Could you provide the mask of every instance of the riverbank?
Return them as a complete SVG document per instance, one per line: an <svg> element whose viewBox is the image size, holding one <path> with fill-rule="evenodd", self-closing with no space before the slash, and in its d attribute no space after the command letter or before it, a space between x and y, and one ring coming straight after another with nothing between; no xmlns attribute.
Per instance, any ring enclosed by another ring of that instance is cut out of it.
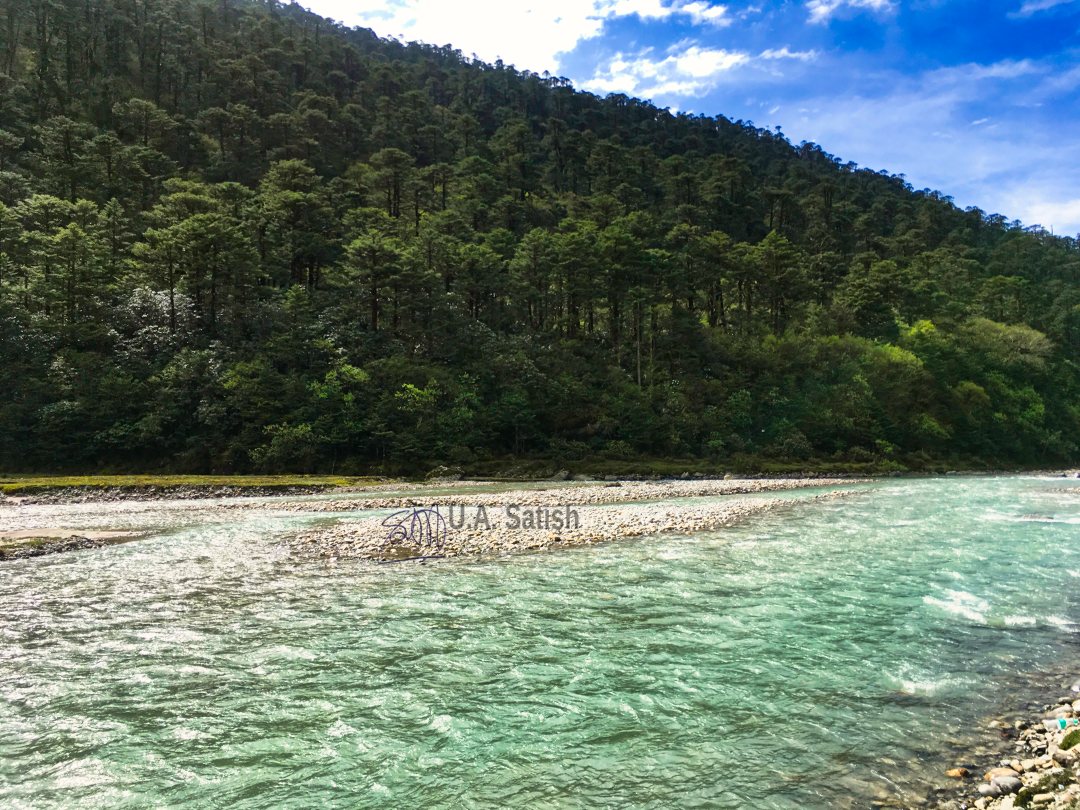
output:
<svg viewBox="0 0 1080 810"><path fill-rule="evenodd" d="M346 523L297 535L286 542L293 554L335 559L350 558L386 562L469 556L481 557L605 543L628 538L674 533L684 534L717 529L758 513L784 506L843 496L844 492L832 492L810 498L796 499L737 500L718 503L666 507L649 504L609 507L580 506L566 518L560 510L549 514L540 507L506 506L500 511L459 512L462 527L446 529L441 537L427 525L426 510L405 510L408 514L394 523L373 521ZM423 532L418 535L411 524L414 514L419 514ZM560 518L557 528L552 525L554 516ZM403 528L407 535L399 536L398 528Z"/></svg>
<svg viewBox="0 0 1080 810"><path fill-rule="evenodd" d="M285 511L320 512L352 512L358 509L378 509L449 506L500 508L513 504L550 507L599 505L635 502L657 502L680 499L754 494L812 488L830 488L868 483L871 479L819 478L787 478L729 479L584 482L537 482L532 486L509 489L497 482L449 482L422 485L388 484L368 488L347 498L277 503L274 508ZM226 508L260 508L259 504L236 502ZM468 492L494 487L503 487L496 491Z"/></svg>
<svg viewBox="0 0 1080 810"><path fill-rule="evenodd" d="M973 475L990 474L1059 473L1063 468L1036 464L1014 465L980 459L934 459L921 457L861 459L780 459L742 455L723 460L651 458L616 459L593 457L571 460L535 459L509 459L475 462L447 468L465 477L476 479L487 478L529 480L550 479L561 474L594 478L645 479L690 477L715 478L731 475L741 478L770 477L921 476L955 474ZM1072 476L1080 475L1080 469L1074 467L1069 471Z"/></svg>
<svg viewBox="0 0 1080 810"><path fill-rule="evenodd" d="M102 503L130 500L188 500L208 498L287 496L315 494L336 489L348 490L385 482L383 478L359 477L291 475L269 476L135 475L51 476L8 476L0 476L0 503L51 504L74 503Z"/></svg>
<svg viewBox="0 0 1080 810"><path fill-rule="evenodd" d="M51 554L85 550L98 548L139 539L143 533L124 531L85 531L78 533L72 533L67 530L43 530L8 532L0 532L0 562L38 557Z"/></svg>
<svg viewBox="0 0 1080 810"><path fill-rule="evenodd" d="M738 471L693 463L670 462L660 465L574 465L574 472L547 464L510 465L479 471L455 467L436 467L422 480L374 476L272 475L0 475L0 504L65 504L241 498L298 497L339 492L348 497L358 492L409 491L431 488L496 486L516 483L521 485L592 484L638 482L643 483L728 480L749 481L794 479L822 484L832 481L848 483L869 478L923 478L935 474L958 475L1012 475L1019 471L944 468L938 473L927 471L902 471L863 464L832 464L825 468L779 465L768 470ZM1080 479L1080 470L1029 469L1024 473Z"/></svg>
<svg viewBox="0 0 1080 810"><path fill-rule="evenodd" d="M670 481L666 482L613 482L603 485L560 486L495 492L381 496L370 495L356 500L310 501L279 505L285 511L328 513L397 509L390 516L351 518L297 534L286 542L293 554L329 558L350 558L385 561L492 555L610 542L617 539L667 533L690 533L718 528L762 511L797 502L793 499L732 498L745 495L847 485L857 482L842 480L777 479L773 480ZM836 490L797 501L832 498L848 493ZM727 497L694 504L674 500ZM234 508L252 508L237 503Z"/></svg>
<svg viewBox="0 0 1080 810"><path fill-rule="evenodd" d="M257 516L265 514L340 517L338 522L302 532L286 542L286 548L300 556L400 559L404 557L491 554L611 541L620 537L678 531L687 533L717 527L773 505L754 499L672 504L674 500L746 495L854 484L848 479L699 480L594 482L550 481L531 485L447 480L427 483L367 482L334 487L333 494L315 499L289 489L285 498L239 497L232 491L197 489L166 499L161 489L149 494L136 490L115 498L110 488L96 488L90 492L58 490L42 497L0 498L0 546L5 546L4 560L94 548L123 540L135 527L144 535L185 515L185 519L218 522L231 520L239 512ZM383 524L387 516L378 510L408 510L443 509L445 523L455 522L450 507L457 509L456 526L447 525L438 539L437 548L410 528L398 528L396 542L384 547L395 526ZM574 510L573 521L533 521L531 509L552 512ZM507 511L510 507L522 510L517 523ZM254 486L243 489L243 495L256 495L262 491ZM413 538L401 543L403 533L411 531Z"/></svg>
<svg viewBox="0 0 1080 810"><path fill-rule="evenodd" d="M996 753L989 759L983 758L976 764L959 764L946 770L945 775L959 782L955 789L944 791L939 801L931 806L936 810L1015 810L1020 807L1038 810L1080 810L1080 724L1080 682L1070 692L1041 707L1041 711L1017 717L1005 717L990 721L987 731L994 741L990 746ZM1063 728L1048 729L1043 722L1048 721Z"/></svg>

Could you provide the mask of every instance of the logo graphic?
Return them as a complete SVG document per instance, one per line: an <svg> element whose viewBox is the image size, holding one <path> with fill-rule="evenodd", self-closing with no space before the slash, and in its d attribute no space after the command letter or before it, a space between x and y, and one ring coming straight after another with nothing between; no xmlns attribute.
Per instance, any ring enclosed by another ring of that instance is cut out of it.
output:
<svg viewBox="0 0 1080 810"><path fill-rule="evenodd" d="M387 541L389 545L413 546L421 552L438 553L443 550L447 536L447 523L437 506L429 508L414 507L393 513L382 521L382 525L391 529L387 535Z"/></svg>

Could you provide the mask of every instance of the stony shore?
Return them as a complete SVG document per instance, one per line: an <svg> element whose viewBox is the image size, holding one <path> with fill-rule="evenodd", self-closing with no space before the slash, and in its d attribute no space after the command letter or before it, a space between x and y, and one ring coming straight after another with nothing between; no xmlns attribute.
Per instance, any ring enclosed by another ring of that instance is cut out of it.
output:
<svg viewBox="0 0 1080 810"><path fill-rule="evenodd" d="M421 492L433 489L450 490L501 487L549 487L563 489L608 485L647 486L664 486L671 483L700 485L707 489L716 484L733 485L724 491L759 491L755 488L739 489L740 485L754 487L760 483L769 484L782 479L681 479L677 481L629 479L603 482L588 479L509 482L436 478L421 482L388 479L358 487L325 483L268 485L188 484L169 485L77 486L42 487L15 494L0 493L0 505L49 505L217 499L230 499L242 502L249 499L301 497L339 492L343 500L389 493ZM817 478L808 477L798 479L800 486L820 485L825 486L838 482L849 483L857 479ZM324 511L339 511L335 506L327 506Z"/></svg>
<svg viewBox="0 0 1080 810"><path fill-rule="evenodd" d="M85 532L77 534L64 531L53 532L45 531L0 533L0 562L44 556L51 554L93 549L138 539L140 534L136 532Z"/></svg>
<svg viewBox="0 0 1080 810"><path fill-rule="evenodd" d="M1080 725L1072 725L1080 716L1080 682L1070 694L1062 696L1053 704L1046 704L1038 716L1010 721L993 720L989 729L1000 739L999 758L987 767L976 769L966 765L947 769L945 775L958 781L956 789L932 806L937 810L1012 810L1019 807L1037 810L1080 810ZM1047 729L1043 720L1058 722L1063 719L1070 725L1063 729Z"/></svg>
<svg viewBox="0 0 1080 810"><path fill-rule="evenodd" d="M0 504L49 505L91 503L108 503L130 501L191 500L231 498L276 497L293 497L317 494L339 488L332 485L291 485L278 487L274 486L199 486L195 485L161 486L145 486L89 487L63 487L39 490L27 495L6 496L0 493Z"/></svg>
<svg viewBox="0 0 1080 810"><path fill-rule="evenodd" d="M283 499L281 489L272 490L273 500L247 486L242 493L225 488L187 487L180 491L151 488L125 489L119 493L103 487L87 492L63 490L38 498L0 498L0 544L4 561L91 548L123 541L127 535L143 535L174 524L180 512L211 522L227 521L235 510L283 513L339 514L381 509L454 504L470 509L485 507L492 512L493 529L499 525L496 513L506 504L528 504L542 509L604 507L605 511L588 517L581 531L595 531L592 537L537 533L535 526L515 532L512 526L505 527L505 544L508 549L532 548L613 538L621 533L629 535L682 529L688 531L722 523L737 511L757 511L761 504L679 507L678 514L664 512L664 501L676 498L703 497L853 483L845 479L752 479L748 480L690 480L643 482L554 482L529 483L440 481L417 484L398 481L375 483L351 490L337 487L331 496L317 499L300 499L310 491L291 488ZM347 523L327 531L319 543L328 552L339 533L342 548L357 546ZM469 531L454 532L470 554L486 545L491 552L497 550L486 536L469 541ZM619 516L611 510L614 503L659 502L651 506L643 506ZM381 526L381 518L373 515L364 520L384 535L391 530ZM306 537L303 544L310 553L313 543ZM179 497L166 499L167 491Z"/></svg>
<svg viewBox="0 0 1080 810"><path fill-rule="evenodd" d="M275 503L274 509L281 511L337 513L373 509L446 506L500 508L511 503L542 507L583 506L638 502L654 502L688 498L739 495L811 488L830 488L867 482L865 479L824 479L726 479L600 482L576 484L551 483L494 492L452 492L445 494L428 494L433 485L415 488L387 485L381 489L398 494L378 495L379 488L369 488L350 497L330 500ZM434 485L438 489L470 489L495 486L492 482L453 482ZM259 504L238 502L227 506L240 509L266 508Z"/></svg>
<svg viewBox="0 0 1080 810"><path fill-rule="evenodd" d="M297 534L286 543L299 556L397 561L437 557L486 556L608 542L616 539L674 532L685 533L714 529L774 507L845 495L846 491L831 491L809 498L736 498L700 503L669 503L673 499L779 491L852 482L787 480L763 481L638 482L616 485L466 494L424 498L401 496L390 498L366 498L361 502L317 502L291 505L296 511L339 512L361 509L399 509L391 516L351 519Z"/></svg>

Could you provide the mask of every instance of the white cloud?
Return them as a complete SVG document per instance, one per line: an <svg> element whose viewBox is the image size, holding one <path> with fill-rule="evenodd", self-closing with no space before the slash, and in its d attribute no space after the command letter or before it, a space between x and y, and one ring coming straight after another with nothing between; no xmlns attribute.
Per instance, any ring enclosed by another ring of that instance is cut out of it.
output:
<svg viewBox="0 0 1080 810"><path fill-rule="evenodd" d="M738 68L780 60L811 61L817 57L817 51L793 51L786 47L765 50L755 57L746 52L704 47L686 38L666 48L667 56L660 58L651 47L634 54L617 53L604 67L599 67L592 78L580 84L583 89L603 94L618 93L653 99L660 97L694 97L703 95L713 89Z"/></svg>
<svg viewBox="0 0 1080 810"><path fill-rule="evenodd" d="M728 14L727 6L709 4L704 2L688 2L677 8L677 13L688 16L696 24L710 24L718 26L724 26L732 24Z"/></svg>
<svg viewBox="0 0 1080 810"><path fill-rule="evenodd" d="M604 18L630 16L635 15L644 20L662 20L677 16L686 16L695 24L710 24L724 26L731 24L727 6L699 0L596 0L592 4L596 9L596 13Z"/></svg>
<svg viewBox="0 0 1080 810"><path fill-rule="evenodd" d="M647 49L635 55L629 56L619 53L591 79L582 83L582 88L600 93L622 93L649 98L664 96L697 96L714 87L722 75L750 61L750 56L742 52L708 48L693 45L663 58L654 58L652 49Z"/></svg>
<svg viewBox="0 0 1080 810"><path fill-rule="evenodd" d="M826 22L835 13L845 7L856 9L864 9L879 12L891 11L893 7L893 0L810 0L805 4L810 16L810 21L816 23Z"/></svg>
<svg viewBox="0 0 1080 810"><path fill-rule="evenodd" d="M986 65L966 64L951 68L945 68L930 74L942 78L955 76L965 80L1004 79L1014 79L1042 72L1041 68L1030 60L1004 60Z"/></svg>
<svg viewBox="0 0 1080 810"><path fill-rule="evenodd" d="M807 62L815 60L818 56L818 52L814 50L806 51L792 51L786 46L779 49L768 49L760 53L760 58L768 60L773 60L792 59Z"/></svg>
<svg viewBox="0 0 1080 810"><path fill-rule="evenodd" d="M1014 12L1011 16L1026 17L1042 11L1046 11L1055 7L1072 3L1076 0L1026 0L1018 11Z"/></svg>
<svg viewBox="0 0 1080 810"><path fill-rule="evenodd" d="M380 35L438 45L449 43L467 55L474 54L487 61L499 59L525 70L558 72L559 54L571 51L580 43L600 35L607 20L634 15L645 21L682 18L696 25L724 26L731 23L726 5L700 0L461 0L304 0L312 9L347 24L371 27Z"/></svg>
<svg viewBox="0 0 1080 810"><path fill-rule="evenodd" d="M1028 187L1012 198L1013 210L1019 212L1019 218L1028 225L1040 225L1060 235L1075 236L1080 232L1080 199L1064 197L1052 199L1038 198L1032 200L1032 189ZM1051 189L1048 196L1053 197L1055 190Z"/></svg>
<svg viewBox="0 0 1080 810"><path fill-rule="evenodd" d="M1066 141L1024 106L1032 92L1032 76L1053 76L1052 66L1013 61L984 65L973 64L931 71L915 77L880 76L875 79L887 92L850 94L831 92L803 100L807 103L797 111L785 106L778 121L793 140L809 139L821 144L828 152L869 167L904 173L915 188L931 187L953 197L961 207L973 206L1069 235L1080 233L1080 169L1080 145ZM992 100L993 117L981 122L987 108L988 99Z"/></svg>

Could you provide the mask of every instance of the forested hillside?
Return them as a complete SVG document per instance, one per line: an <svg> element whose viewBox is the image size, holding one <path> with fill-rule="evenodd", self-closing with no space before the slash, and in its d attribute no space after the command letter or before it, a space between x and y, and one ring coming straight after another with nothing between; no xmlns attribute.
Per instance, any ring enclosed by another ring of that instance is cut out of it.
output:
<svg viewBox="0 0 1080 810"><path fill-rule="evenodd" d="M511 457L573 461L651 457L895 463L918 468L934 460L995 464L1075 462L1080 455L1080 250L1078 244L953 202L741 121L670 113L632 98L578 93L566 81L468 60L452 49L380 40L367 30L347 30L294 6L227 0L5 0L0 5L0 467L11 469L172 469L185 471L414 469L438 463L470 464Z"/></svg>

